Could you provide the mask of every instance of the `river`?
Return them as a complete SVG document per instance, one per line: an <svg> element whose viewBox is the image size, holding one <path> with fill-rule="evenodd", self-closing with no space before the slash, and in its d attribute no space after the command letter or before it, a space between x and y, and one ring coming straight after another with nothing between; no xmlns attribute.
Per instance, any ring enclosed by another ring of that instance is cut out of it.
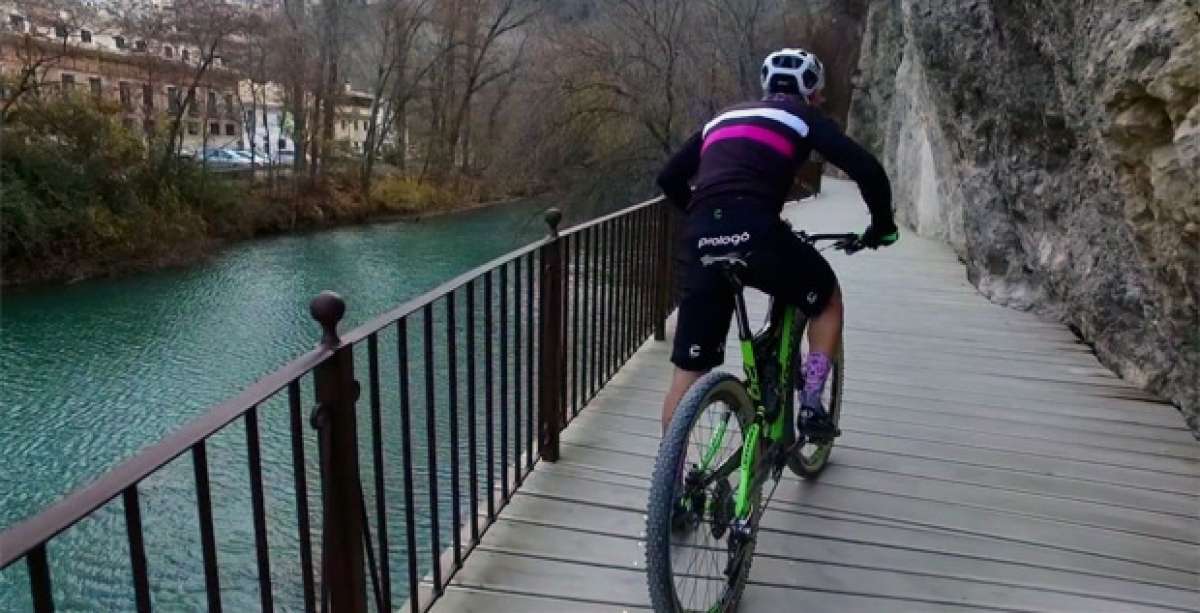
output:
<svg viewBox="0 0 1200 613"><path fill-rule="evenodd" d="M5 422L0 430L0 529L30 516L312 346L320 334L307 309L308 301L322 289L336 290L349 304L344 330L477 265L545 234L541 202L525 201L423 220L354 227L253 241L232 246L198 265L148 274L6 293L0 305L0 384ZM184 457L140 486L155 606L166 611L204 607L191 463ZM52 542L49 549L59 610L124 610L133 605L121 503L119 499ZM252 529L247 516L244 433L239 424L215 438L209 451L226 610L257 609ZM280 519L292 514L286 412L274 405L262 407L263 450L275 592L290 594L278 605L290 608L299 592L294 520ZM27 577L22 563L0 572L0 611L27 609ZM236 500L221 499L223 484ZM393 572L400 593L403 576Z"/></svg>

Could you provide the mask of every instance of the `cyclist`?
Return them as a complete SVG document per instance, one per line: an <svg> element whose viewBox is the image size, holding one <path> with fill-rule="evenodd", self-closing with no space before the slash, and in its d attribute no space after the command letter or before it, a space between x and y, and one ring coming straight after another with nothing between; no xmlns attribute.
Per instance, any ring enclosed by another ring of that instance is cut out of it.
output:
<svg viewBox="0 0 1200 613"><path fill-rule="evenodd" d="M796 423L801 432L815 439L837 436L838 432L821 403L821 395L842 330L843 304L838 282L831 267L813 247L798 239L779 216L799 166L815 151L855 180L869 209L872 221L859 240L872 250L899 240L892 209L890 183L880 163L817 109L823 103L824 69L817 57L806 50L786 48L767 55L760 74L765 98L725 109L691 137L667 163L657 181L668 198L687 212L683 232L687 250L682 292L671 360L676 367L662 410L663 433L684 393L703 373L721 364L733 309L733 292L719 272L701 265L700 256L740 254L748 266L744 276L748 284L801 309L809 317L808 334L810 351L804 365L804 384Z"/></svg>

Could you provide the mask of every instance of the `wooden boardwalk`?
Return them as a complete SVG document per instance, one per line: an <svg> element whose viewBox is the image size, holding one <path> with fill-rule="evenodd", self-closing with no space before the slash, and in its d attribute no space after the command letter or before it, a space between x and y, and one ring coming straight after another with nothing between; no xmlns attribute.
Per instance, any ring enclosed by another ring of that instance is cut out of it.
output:
<svg viewBox="0 0 1200 613"><path fill-rule="evenodd" d="M1200 449L1175 409L1116 379L1064 326L988 303L967 283L963 268L948 247L908 235L896 247L877 253L831 257L847 299L847 378L841 437L822 480L811 485L786 474L767 511L742 611L1200 611ZM658 411L669 373L668 344L649 341L564 432L561 462L539 464L433 609L440 611L622 611L648 607L641 540L649 476L659 437ZM788 216L812 231L850 231L863 227L867 216L851 185L833 181L819 200L789 209ZM755 294L753 307L761 313L766 302Z"/></svg>

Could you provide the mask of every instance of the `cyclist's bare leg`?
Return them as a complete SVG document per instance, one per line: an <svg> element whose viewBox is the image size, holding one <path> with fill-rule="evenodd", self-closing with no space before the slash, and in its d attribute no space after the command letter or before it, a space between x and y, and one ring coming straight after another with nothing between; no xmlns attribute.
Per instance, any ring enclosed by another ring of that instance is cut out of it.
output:
<svg viewBox="0 0 1200 613"><path fill-rule="evenodd" d="M661 423L662 433L665 434L669 425L674 412L686 391L703 375L705 371L691 371L676 367L666 396L663 402Z"/></svg>
<svg viewBox="0 0 1200 613"><path fill-rule="evenodd" d="M841 340L844 316L844 307L840 287L836 286L824 310L817 317L809 319L808 328L809 352L822 352L828 356L832 356Z"/></svg>

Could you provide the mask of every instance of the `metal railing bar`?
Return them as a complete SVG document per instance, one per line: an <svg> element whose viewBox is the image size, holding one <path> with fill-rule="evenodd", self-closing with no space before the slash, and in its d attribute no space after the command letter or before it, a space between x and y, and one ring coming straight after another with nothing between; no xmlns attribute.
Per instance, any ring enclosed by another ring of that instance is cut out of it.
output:
<svg viewBox="0 0 1200 613"><path fill-rule="evenodd" d="M414 503L411 434L411 418L410 385L408 366L407 318L402 318L397 323L398 374L399 382L402 452L403 485L409 601L415 609L419 607L418 587L419 587Z"/></svg>
<svg viewBox="0 0 1200 613"><path fill-rule="evenodd" d="M260 604L263 612L273 612L273 599L265 511L259 431L257 413L257 407L253 407L244 415L246 435L248 466L251 489L252 512L255 537L256 560L260 595Z"/></svg>
<svg viewBox="0 0 1200 613"><path fill-rule="evenodd" d="M476 365L475 361L476 351L475 308L475 281L470 281L466 287L467 296L466 305L466 354L467 358L466 371L466 380L468 444L468 477L470 493L471 537L470 542L477 545L480 536L478 528L479 503L478 497L477 440L476 373Z"/></svg>
<svg viewBox="0 0 1200 613"><path fill-rule="evenodd" d="M591 228L587 231L592 233L592 265L588 266L592 280L592 306L590 310L592 314L592 346L588 351L589 359L592 363L592 378L589 382L591 386L587 397L594 397L600 382L600 341L601 337L600 326L600 262L601 242L604 237L604 228L599 228Z"/></svg>
<svg viewBox="0 0 1200 613"><path fill-rule="evenodd" d="M438 491L436 405L435 386L435 360L433 328L433 304L427 304L423 309L424 369L428 475L429 490L430 536L431 557L434 562L433 575L435 594L439 596L442 592L442 572L438 559L441 553L440 520Z"/></svg>
<svg viewBox="0 0 1200 613"><path fill-rule="evenodd" d="M591 242L591 231L579 234L581 249L577 284L575 291L579 295L580 307L580 328L579 339L581 355L580 359L579 404L581 408L587 403L589 394L588 344L589 338L589 301L588 303L591 272L587 264L590 256Z"/></svg>
<svg viewBox="0 0 1200 613"><path fill-rule="evenodd" d="M500 484L503 500L507 501L509 496L508 451L508 424L511 407L509 392L509 338L508 327L509 323L508 310L509 299L508 276L509 264L504 264L499 267L499 379L499 400L498 411L500 434L499 463L500 475Z"/></svg>
<svg viewBox="0 0 1200 613"><path fill-rule="evenodd" d="M496 511L493 493L495 489L494 421L494 377L493 354L493 293L492 270L484 276L484 324L485 346L484 356L485 426L485 451L487 459L486 472L488 497L486 502L488 523L494 520Z"/></svg>
<svg viewBox="0 0 1200 613"><path fill-rule="evenodd" d="M449 413L451 490L452 504L451 513L452 531L453 571L462 566L462 549L461 534L462 530L460 486L460 459L458 404L458 381L456 313L456 292L450 292L446 297L447 372L448 376L447 387L447 405Z"/></svg>
<svg viewBox="0 0 1200 613"><path fill-rule="evenodd" d="M534 422L538 417L535 399L538 394L538 386L534 385L534 357L541 348L536 342L534 322L534 312L538 304L535 300L534 283L534 271L538 266L538 252L531 252L525 257L528 261L526 267L526 336L529 340L529 350L526 356L526 388L529 392L526 399L526 473L533 468L534 459L533 450L535 436L534 431Z"/></svg>
<svg viewBox="0 0 1200 613"><path fill-rule="evenodd" d="M152 445L80 489L76 490L38 514L15 525L0 534L0 569L7 567L41 543L51 539L148 476L241 416L251 407L262 403L294 380L300 378L333 353L329 348L321 347L307 353L253 384L231 399L215 406L156 444Z"/></svg>
<svg viewBox="0 0 1200 613"><path fill-rule="evenodd" d="M122 497L129 548L133 586L135 595L136 608L139 613L147 613L152 610L149 588L147 556L146 556L137 485L128 488L122 493Z"/></svg>
<svg viewBox="0 0 1200 613"><path fill-rule="evenodd" d="M513 486L514 490L523 482L520 458L522 446L521 441L523 423L521 419L522 397L522 312L522 280L521 268L522 257L513 261L514 268L513 273L514 284L513 293L513 353L513 453L514 465Z"/></svg>
<svg viewBox="0 0 1200 613"><path fill-rule="evenodd" d="M384 605L390 607L392 601L386 507L386 472L384 462L383 435L378 346L378 334L371 334L368 338L368 375L369 405L371 426L372 461L377 536L378 540L381 593Z"/></svg>
<svg viewBox="0 0 1200 613"><path fill-rule="evenodd" d="M45 543L39 543L29 551L26 560L34 609L35 613L53 613L54 607L51 579Z"/></svg>
<svg viewBox="0 0 1200 613"><path fill-rule="evenodd" d="M570 282L571 302L571 412L577 415L583 407L580 394L580 277L583 271L582 261L580 257L583 235L578 234L571 237L571 263L575 269L569 278Z"/></svg>
<svg viewBox="0 0 1200 613"><path fill-rule="evenodd" d="M202 440L192 447L193 466L196 486L198 515L204 564L205 582L209 612L218 613L222 610L220 594L220 586L212 512L210 485L205 441Z"/></svg>
<svg viewBox="0 0 1200 613"><path fill-rule="evenodd" d="M557 356L560 361L560 365L557 370L560 381L558 386L559 400L559 424L564 427L568 421L569 365L569 354L570 342L567 337L569 322L569 310L570 302L568 297L570 272L570 251L568 242L569 238L563 237L560 247L560 261L558 285L560 294L559 346Z"/></svg>
<svg viewBox="0 0 1200 613"><path fill-rule="evenodd" d="M616 360L616 297L617 263L615 258L617 237L616 228L611 224L604 226L606 231L605 260L606 301L605 310L605 363L606 381L611 378Z"/></svg>
<svg viewBox="0 0 1200 613"><path fill-rule="evenodd" d="M304 454L303 419L301 412L300 383L297 379L288 384L287 391L290 419L293 473L296 495L296 506L305 608L306 613L316 613L316 597L314 581L307 485Z"/></svg>

